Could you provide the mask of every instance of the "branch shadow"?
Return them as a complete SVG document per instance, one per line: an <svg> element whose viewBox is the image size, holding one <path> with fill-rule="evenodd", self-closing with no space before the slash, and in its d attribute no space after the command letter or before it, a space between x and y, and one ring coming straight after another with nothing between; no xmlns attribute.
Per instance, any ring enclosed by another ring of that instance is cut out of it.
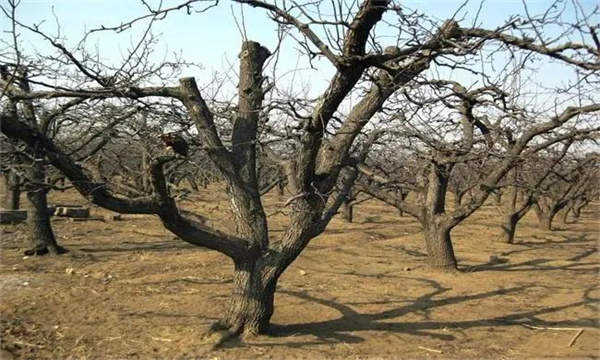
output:
<svg viewBox="0 0 600 360"><path fill-rule="evenodd" d="M461 332L465 329L492 326L511 326L525 324L536 326L573 326L600 329L600 325L596 319L582 319L573 321L555 322L549 322L537 318L537 316L595 303L596 299L586 296L580 301L569 304L550 307L493 317L471 320L442 322L431 320L430 314L433 309L455 304L476 300L499 297L523 291L533 286L520 286L466 295L438 299L434 297L441 295L449 290L433 280L418 278L410 278L424 283L431 287L432 291L416 299L409 304L380 312L363 314L358 312L347 305L328 299L319 298L304 291L281 290L278 292L335 309L341 316L335 319L299 324L283 325L271 324L272 336L279 338L290 338L300 335L316 336L318 340L275 342L260 342L264 346L283 346L296 348L322 344L345 343L359 343L366 340L355 333L362 331L379 331L428 337L443 341L452 341L456 337L452 334L438 332L442 329L449 328L456 329ZM414 322L403 322L394 320L410 313L417 313L422 316L424 321Z"/></svg>
<svg viewBox="0 0 600 360"><path fill-rule="evenodd" d="M490 262L479 265L472 266L465 269L465 272L494 271L570 271L578 273L589 273L591 274L600 272L600 267L597 261L578 263L569 263L562 265L556 265L551 263L556 261L556 259L539 258L533 260L516 263L505 263L499 264L494 262ZM577 260L568 260L566 261L573 262Z"/></svg>
<svg viewBox="0 0 600 360"><path fill-rule="evenodd" d="M118 253L142 251L165 252L170 251L195 249L198 250L206 250L179 240L167 240L169 241L149 242L130 242L126 241L119 245L110 244L110 246L104 246L101 244L93 244L89 243L83 244L70 244L69 248L88 253Z"/></svg>
<svg viewBox="0 0 600 360"><path fill-rule="evenodd" d="M581 247L581 253L563 260L564 264L555 264L562 259L557 259L539 258L517 263L504 262L500 263L491 259L488 263L466 267L465 272L492 271L551 271L562 270L573 271L581 273L597 273L600 269L600 263L596 261L580 262L599 252L597 240L588 238L589 233L585 233L578 236L563 236L563 240L556 241L548 240L541 242L523 242L516 244L525 248L501 252L499 256L508 256L523 252L538 251L550 248L564 249L566 246L577 247Z"/></svg>
<svg viewBox="0 0 600 360"><path fill-rule="evenodd" d="M547 239L543 241L522 241L517 243L517 245L524 245L522 246L535 245L539 246L542 245L558 245L573 244L577 244L591 242L595 242L595 239L588 239L589 233L584 233L578 236L562 236L563 240L557 240Z"/></svg>

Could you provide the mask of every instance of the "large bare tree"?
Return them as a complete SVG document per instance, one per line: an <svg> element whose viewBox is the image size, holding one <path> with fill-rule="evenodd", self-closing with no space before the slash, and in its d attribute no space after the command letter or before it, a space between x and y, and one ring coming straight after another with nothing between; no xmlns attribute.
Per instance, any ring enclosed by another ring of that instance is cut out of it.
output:
<svg viewBox="0 0 600 360"><path fill-rule="evenodd" d="M323 58L333 66L334 72L325 90L314 99L274 99L266 95L282 89L263 72L271 51L255 41L245 40L241 46L236 98L227 106L229 123L219 112L220 104L204 97L194 77L182 77L177 86L167 80L149 85L149 77L135 76L131 63L139 63L135 47L122 66L104 66L79 47L72 52L57 39L45 35L39 28L20 23L12 17L17 27L32 32L51 44L59 53L53 59L70 65L84 81L72 86L37 83L40 90L22 91L10 81L2 81L3 95L15 102L46 101L53 99L81 99L87 103L126 99L139 102L172 102L183 106L205 153L224 179L236 225L234 232L211 227L205 217L180 209L168 190L164 167L176 160L175 156L157 156L150 164L152 194L135 197L123 196L95 178L40 130L6 111L2 113L0 130L9 138L18 140L35 149L64 174L81 194L97 205L122 213L152 214L158 216L166 228L186 242L226 254L234 263L233 290L227 312L210 330L217 344L232 336L265 332L273 313L276 285L281 275L315 237L322 233L343 202L354 175L343 170L355 140L391 96L407 86L439 60L459 64L466 55L477 56L486 43L495 43L500 48L515 48L546 55L584 69L597 70L600 66L592 58L598 54L597 47L572 42L551 47L543 39L533 40L520 33L539 25L539 19L511 19L499 28L462 27L456 19L450 19L440 24L417 13L404 13L402 7L385 0L366 0L360 3L336 4L334 14L328 18L320 8L322 2L304 4L241 0L237 2L268 12L282 33L295 32L302 49L309 58ZM291 195L285 205L291 209L288 226L279 237L270 234L261 195L257 166L258 147L283 168ZM170 11L189 9L201 1L188 1L177 6L151 10L147 15L114 27L103 27L102 31L124 31L145 19L160 20ZM388 10L400 31L393 42L382 42L375 28ZM289 117L294 126L282 128L269 128L264 122L283 116ZM551 120L561 123L589 108L571 109ZM361 93L360 99L345 111L341 110L348 97ZM527 133L519 144L519 152L525 148L532 134ZM465 218L474 209L467 206L459 217ZM155 74L151 67L144 65L146 74ZM448 228L439 233L445 236Z"/></svg>

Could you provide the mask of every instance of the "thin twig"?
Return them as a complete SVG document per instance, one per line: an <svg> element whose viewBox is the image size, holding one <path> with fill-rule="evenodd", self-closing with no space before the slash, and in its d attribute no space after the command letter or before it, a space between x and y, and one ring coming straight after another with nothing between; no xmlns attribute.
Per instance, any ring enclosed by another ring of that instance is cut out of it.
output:
<svg viewBox="0 0 600 360"><path fill-rule="evenodd" d="M432 349L424 347L418 346L419 349L425 350L431 352L437 353L439 354L443 353L442 351L434 349Z"/></svg>
<svg viewBox="0 0 600 360"><path fill-rule="evenodd" d="M579 328L565 328L549 327L545 327L537 326L526 324L522 324L523 326L531 329L540 330L564 331L578 331L568 344L567 347L571 347L575 342L579 336L583 333L583 329Z"/></svg>
<svg viewBox="0 0 600 360"><path fill-rule="evenodd" d="M579 336L583 333L583 329L580 329L577 333L571 340L567 346L567 347L571 347L575 342Z"/></svg>
<svg viewBox="0 0 600 360"><path fill-rule="evenodd" d="M545 327L537 326L526 324L522 324L523 326L532 329L541 330L545 330L564 331L579 331L583 329L577 328L569 328L549 327Z"/></svg>

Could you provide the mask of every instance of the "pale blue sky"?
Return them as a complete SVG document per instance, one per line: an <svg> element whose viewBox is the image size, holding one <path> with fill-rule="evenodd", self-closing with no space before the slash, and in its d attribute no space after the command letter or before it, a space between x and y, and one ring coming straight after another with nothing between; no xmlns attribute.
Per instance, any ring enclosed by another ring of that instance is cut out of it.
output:
<svg viewBox="0 0 600 360"><path fill-rule="evenodd" d="M163 20L155 23L153 33L160 36L154 59L161 60L165 54L182 51L185 60L203 65L203 70L194 69L185 74L198 77L201 84L212 78L212 70L221 71L233 62L235 68L241 40L240 32L234 20L234 13L240 22L242 10L248 38L259 42L273 50L277 43L276 27L263 10L240 5L227 0L221 0L218 6L205 13L187 15L185 10L171 13ZM51 34L57 34L55 15L60 25L60 32L67 44L72 46L79 41L87 29L103 26L113 26L146 13L145 7L137 0L63 1L22 0L17 15L21 22L34 25L43 21L42 29ZM119 61L119 51L136 42L145 28L144 23L138 23L134 29L118 35L105 33L98 37L91 37L88 41L89 47L97 46L103 60L109 63ZM484 3L479 19L483 27L492 28L502 23L511 15L525 13L522 1L505 0L501 1L489 0ZM423 12L432 18L446 19L454 14L464 1L413 1L401 1L402 6ZM323 89L333 68L324 59L315 62L319 70L304 71L299 74L288 73L285 78L296 85L303 82L310 85L312 92ZM298 63L297 45L292 41L288 41L279 61L278 71L279 75L298 66L303 68L308 65L304 56ZM23 34L22 39L25 51L36 49L43 52L49 51L49 46L40 37ZM465 16L462 26L470 25L481 1L472 1L461 11ZM531 14L537 14L543 11L550 5L550 1L528 1L527 5ZM581 5L589 11L596 5L596 0L582 0ZM1 18L2 36L6 39L7 22L5 17ZM173 6L183 1L166 0L162 7ZM395 15L389 12L385 18L392 20ZM380 25L379 31L386 32L385 25Z"/></svg>

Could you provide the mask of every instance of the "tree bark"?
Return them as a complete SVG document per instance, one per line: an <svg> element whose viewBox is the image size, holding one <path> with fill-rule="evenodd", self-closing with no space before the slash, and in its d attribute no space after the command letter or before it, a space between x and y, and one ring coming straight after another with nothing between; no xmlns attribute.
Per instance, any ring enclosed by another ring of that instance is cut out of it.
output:
<svg viewBox="0 0 600 360"><path fill-rule="evenodd" d="M462 205L465 192L462 192L458 191L454 193L454 208L457 209Z"/></svg>
<svg viewBox="0 0 600 360"><path fill-rule="evenodd" d="M574 205L575 204L571 203L561 212L561 219L560 217L561 223L566 224L568 223L568 217L574 207Z"/></svg>
<svg viewBox="0 0 600 360"><path fill-rule="evenodd" d="M549 211L541 216L539 219L538 227L543 230L546 230L551 231L552 229L552 224L554 217L556 213L552 211Z"/></svg>
<svg viewBox="0 0 600 360"><path fill-rule="evenodd" d="M450 232L452 227L448 222L450 218L445 211L445 203L449 180L449 176L454 165L432 162L429 173L424 206L424 213L420 219L425 235L425 240L430 267L437 270L452 271L457 269L457 262L452 246Z"/></svg>
<svg viewBox="0 0 600 360"><path fill-rule="evenodd" d="M429 265L432 269L444 271L453 271L457 270L457 261L453 249L450 233L451 229L434 224L434 222L430 222L429 224L424 224L425 241L427 250Z"/></svg>
<svg viewBox="0 0 600 360"><path fill-rule="evenodd" d="M572 208L573 217L576 219L579 219L581 215L581 211L584 207L588 205L590 201L588 198L584 198L586 199L581 199L575 200L574 206Z"/></svg>
<svg viewBox="0 0 600 360"><path fill-rule="evenodd" d="M514 214L508 214L503 217L501 228L502 228L502 239L504 243L510 244L514 244L516 230L518 222L520 219L518 215L513 213Z"/></svg>
<svg viewBox="0 0 600 360"><path fill-rule="evenodd" d="M552 231L552 223L556 215L559 211L563 209L566 204L563 202L558 202L549 206L539 205L535 206L536 214L538 218L538 226L541 230L545 230Z"/></svg>
<svg viewBox="0 0 600 360"><path fill-rule="evenodd" d="M232 336L243 333L252 336L265 333L267 329L274 310L274 297L277 281L268 279L259 262L244 262L236 264L233 279L233 290L226 314L223 318L210 328L210 332L218 332L226 330Z"/></svg>
<svg viewBox="0 0 600 360"><path fill-rule="evenodd" d="M342 205L342 218L345 222L352 223L353 221L353 205L347 200L345 200Z"/></svg>
<svg viewBox="0 0 600 360"><path fill-rule="evenodd" d="M492 194L494 194L495 202L497 205L501 205L502 201L502 197L503 193L501 191L497 190L497 191Z"/></svg>
<svg viewBox="0 0 600 360"><path fill-rule="evenodd" d="M31 248L24 253L27 255L43 255L49 253L55 255L61 254L67 251L58 245L50 222L50 218L48 213L47 194L46 190L43 185L45 178L45 172L44 165L39 161L34 161L29 168L29 174L30 182L27 189L28 211L28 226Z"/></svg>
<svg viewBox="0 0 600 360"><path fill-rule="evenodd" d="M277 189L277 195L282 196L284 195L285 186L285 182L284 181L280 181L277 185L276 187Z"/></svg>
<svg viewBox="0 0 600 360"><path fill-rule="evenodd" d="M9 171L5 176L5 184L4 207L7 210L18 210L20 207L20 193L21 195L20 179L18 175L13 171Z"/></svg>
<svg viewBox="0 0 600 360"><path fill-rule="evenodd" d="M149 173L150 164L149 155L145 149L142 152L142 162L141 160L142 174L141 183L142 191L146 193L150 192L151 186L150 180Z"/></svg>
<svg viewBox="0 0 600 360"><path fill-rule="evenodd" d="M518 190L517 184L518 178L518 168L512 168L507 175L511 183L507 186L507 197L508 199L504 205L505 213L503 217L501 226L502 232L502 239L504 243L513 244L515 239L515 234L517 225L522 216L519 216L519 210L517 210ZM499 197L502 193L498 192L494 193ZM500 204L502 200L497 198L497 203ZM523 216L526 212L524 207L523 210Z"/></svg>

